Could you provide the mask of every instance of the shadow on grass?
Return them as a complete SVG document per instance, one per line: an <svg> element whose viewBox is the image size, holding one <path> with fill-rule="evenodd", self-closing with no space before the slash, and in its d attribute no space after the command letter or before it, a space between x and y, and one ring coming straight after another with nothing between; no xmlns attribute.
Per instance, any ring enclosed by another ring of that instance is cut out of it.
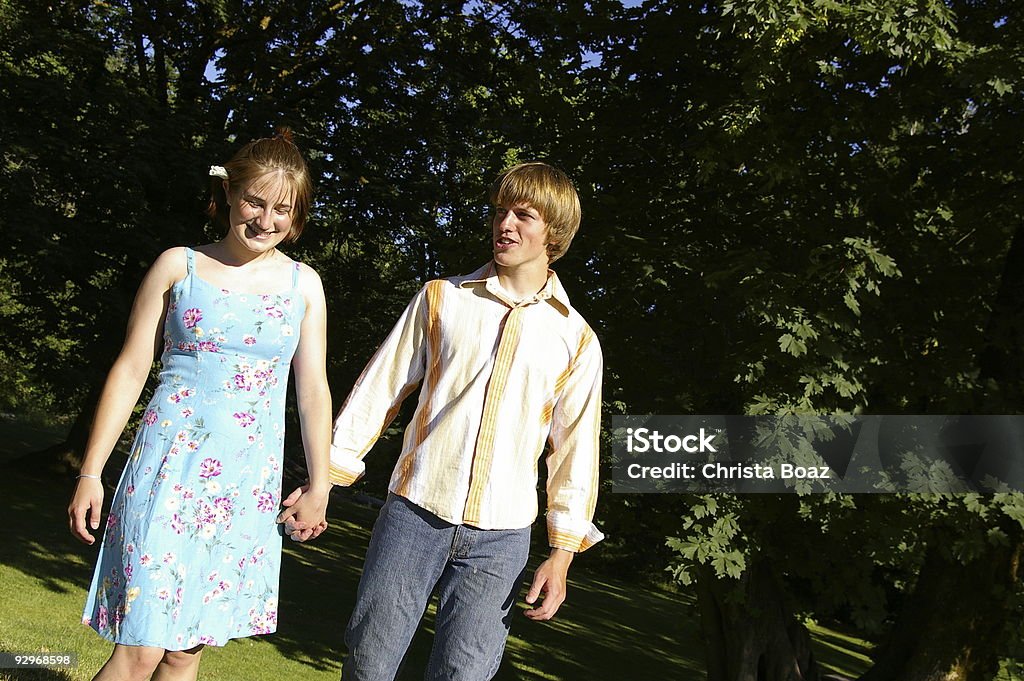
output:
<svg viewBox="0 0 1024 681"><path fill-rule="evenodd" d="M0 671L0 681L72 681L73 677L68 672L57 669L23 669L15 671Z"/></svg>
<svg viewBox="0 0 1024 681"><path fill-rule="evenodd" d="M870 655L872 651L871 647L860 641L835 632L818 629L814 635L815 639L838 651L843 654L848 655L854 654L866 657Z"/></svg>
<svg viewBox="0 0 1024 681"><path fill-rule="evenodd" d="M282 564L278 634L267 639L288 658L300 661L316 669L339 668L344 649L343 638L344 628L353 605L362 565L376 511L340 499L334 493L329 512L329 529L315 541L303 544L286 544Z"/></svg>
<svg viewBox="0 0 1024 681"><path fill-rule="evenodd" d="M45 590L58 593L87 589L93 568L99 545L86 546L75 540L69 532L66 511L73 487L73 481L32 476L6 465L0 465L0 494L5 500L6 522L0 524L0 562L36 578Z"/></svg>
<svg viewBox="0 0 1024 681"><path fill-rule="evenodd" d="M632 681L676 680L697 681L704 678L703 656L696 609L692 596L607 578L589 570L587 552L573 563L567 600L554 621L543 623L530 621L520 612L526 609L524 585L498 681L556 679L628 678ZM344 654L343 631L351 611L376 510L353 503L347 492L335 491L329 514L330 528L319 540L305 544L286 543L282 564L279 632L261 639L275 647L283 657L324 673L337 672ZM45 590L62 593L80 592L83 605L99 545L87 547L74 540L68 531L66 509L74 481L44 477L0 464L0 492L7 501L8 521L0 526L0 563L32 576ZM410 649L400 681L422 678L433 637L433 603ZM543 526L535 528L535 545L528 572L528 580L546 553ZM6 440L0 423L0 462L11 457L13 440ZM42 675L17 677L67 681L69 677L60 671L39 670ZM854 646L839 638L832 644L844 650ZM67 621L78 621L80 611L67 613ZM117 470L116 461L107 470Z"/></svg>
<svg viewBox="0 0 1024 681"><path fill-rule="evenodd" d="M825 672L840 674L844 678L856 678L871 665L870 659L871 648L862 642L833 631L817 627L812 633L815 657Z"/></svg>
<svg viewBox="0 0 1024 681"><path fill-rule="evenodd" d="M350 611L369 532L354 521L341 517L346 513L361 522L373 522L371 511L335 502L329 531L315 543L286 546L282 562L279 634L261 638L280 649L283 656L303 662L317 669L339 668L343 625ZM99 534L95 545L87 546L75 540L69 532L66 510L74 481L40 477L25 473L23 468L0 464L0 494L7 502L7 522L0 524L0 563L32 577L41 589L55 593L80 593L83 607L99 548ZM66 679L71 677L47 670L20 670L16 678ZM78 622L82 611L67 612L67 622ZM45 675L22 676L37 671ZM113 495L108 489L107 500Z"/></svg>
<svg viewBox="0 0 1024 681"><path fill-rule="evenodd" d="M602 678L661 679L699 679L703 677L695 614L691 599L609 581L587 572L584 553L572 568L569 597L555 621L535 623L518 614L498 679L590 679L600 669ZM343 631L352 608L375 510L336 497L331 503L330 528L319 540L306 544L286 544L282 565L279 633L264 639L284 656L318 670L339 669L344 650ZM7 501L8 520L0 529L0 563L32 576L43 589L57 593L81 592L83 604L99 545L80 545L68 532L66 509L74 481L39 477L5 466L0 467L0 492ZM432 606L410 650L401 679L421 679L432 641ZM16 678L69 679L62 671L27 670ZM536 553L530 566L530 576L542 557ZM78 621L80 612L67 612L68 621Z"/></svg>
<svg viewBox="0 0 1024 681"><path fill-rule="evenodd" d="M568 598L555 621L544 623L532 622L523 615L526 583L520 596L520 604L497 681L520 679L591 679L599 669L601 678L628 678L641 681L669 678L683 680L704 678L700 640L692 597L633 587L588 573L583 554L571 572ZM329 531L314 543L286 546L282 570L280 630L271 642L286 656L320 670L335 667L344 655L343 632L353 604L365 552L376 511L335 498L332 502ZM428 661L434 630L432 602L410 649L398 681L420 679ZM529 577L546 553L541 546L530 561Z"/></svg>
<svg viewBox="0 0 1024 681"><path fill-rule="evenodd" d="M628 678L638 681L669 679L704 679L702 655L693 598L605 579L587 571L585 554L578 558L571 571L568 598L554 621L534 623L521 613L528 607L523 600L528 584L522 584L517 612L497 681L548 679ZM334 569L337 580L352 583L341 599L343 612L336 613L338 653L343 654L343 628L352 607L362 561L376 511L360 509L357 514L365 519L352 518L356 528L342 528L345 540L358 542L343 560L355 559L355 563L342 566L335 563L327 566L328 571ZM432 601L405 659L398 681L420 680L427 665L433 638L436 601ZM544 527L540 526L534 532L536 542L527 574L527 582L548 551L544 543Z"/></svg>

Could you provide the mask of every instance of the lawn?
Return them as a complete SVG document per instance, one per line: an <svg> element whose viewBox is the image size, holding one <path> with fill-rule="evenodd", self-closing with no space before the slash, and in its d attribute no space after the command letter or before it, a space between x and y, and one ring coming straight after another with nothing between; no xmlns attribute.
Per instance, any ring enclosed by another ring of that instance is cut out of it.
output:
<svg viewBox="0 0 1024 681"><path fill-rule="evenodd" d="M619 679L701 681L705 678L697 615L692 595L604 577L586 567L586 553L572 566L569 599L551 623L535 623L520 615L515 621L498 681ZM30 475L3 463L0 492L7 501L7 518L0 530L0 650L15 652L76 652L79 666L68 670L0 671L0 680L78 681L90 679L109 653L109 645L79 621L97 549L77 543L67 530L66 508L73 481ZM335 680L339 677L344 625L350 611L375 511L336 490L330 513L331 528L316 542L286 545L282 569L279 633L235 642L205 651L201 677L205 681L302 679L306 681ZM815 653L828 670L854 676L868 666L864 642L821 628L815 630ZM0 422L0 463L60 438L59 429L6 420ZM432 608L409 653L401 679L420 679L428 655L432 630ZM534 566L542 559L539 553L531 559Z"/></svg>

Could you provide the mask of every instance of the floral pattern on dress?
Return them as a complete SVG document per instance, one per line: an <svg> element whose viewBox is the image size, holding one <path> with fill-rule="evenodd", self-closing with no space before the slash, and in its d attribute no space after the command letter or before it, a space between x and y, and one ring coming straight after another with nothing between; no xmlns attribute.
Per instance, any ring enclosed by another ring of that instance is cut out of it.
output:
<svg viewBox="0 0 1024 681"><path fill-rule="evenodd" d="M194 274L194 255L188 250L188 276L173 286L165 323L160 382L147 408L112 503L83 620L111 642L183 650L200 644L221 645L230 639L276 631L281 534L275 518L280 507L286 386L304 307L293 276L291 289L280 294L263 295L234 293L207 283Z"/></svg>

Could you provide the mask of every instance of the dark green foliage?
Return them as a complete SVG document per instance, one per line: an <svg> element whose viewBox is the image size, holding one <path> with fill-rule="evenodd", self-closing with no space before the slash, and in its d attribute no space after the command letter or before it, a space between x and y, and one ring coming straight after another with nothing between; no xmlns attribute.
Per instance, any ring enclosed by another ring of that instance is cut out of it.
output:
<svg viewBox="0 0 1024 681"><path fill-rule="evenodd" d="M224 161L239 142L290 124L318 179L316 210L306 235L291 253L321 271L330 305L330 372L337 405L412 293L427 279L472 270L488 257L486 183L513 160L547 159L575 177L583 200L584 227L557 270L602 341L606 358L605 413L1013 413L1021 411L1024 243L1021 235L1024 59L1018 7L998 0L729 1L692 5L654 0L630 8L614 1L494 3L156 2L152 0L58 3L44 12L27 0L0 0L0 183L7 202L0 221L8 246L0 260L0 410L91 408L87 399L117 351L132 295L147 265L165 247L217 237L202 217L209 164ZM599 519L611 538L601 550L615 570L700 579L731 598L743 597L751 565L792 615L842 620L884 639L897 625L926 557L953 571L982 559L1004 560L1022 540L1020 498L842 497L742 498L630 497L608 493L600 500ZM983 654L1005 654L1010 632Z"/></svg>

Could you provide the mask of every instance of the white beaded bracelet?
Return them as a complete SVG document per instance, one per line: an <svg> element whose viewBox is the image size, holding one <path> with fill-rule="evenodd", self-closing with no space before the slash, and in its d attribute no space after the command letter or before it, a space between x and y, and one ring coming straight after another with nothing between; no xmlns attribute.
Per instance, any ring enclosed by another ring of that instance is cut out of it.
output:
<svg viewBox="0 0 1024 681"><path fill-rule="evenodd" d="M97 480L101 479L101 476L97 475L84 474L80 474L76 477L79 479L84 478L93 479L97 479Z"/></svg>

